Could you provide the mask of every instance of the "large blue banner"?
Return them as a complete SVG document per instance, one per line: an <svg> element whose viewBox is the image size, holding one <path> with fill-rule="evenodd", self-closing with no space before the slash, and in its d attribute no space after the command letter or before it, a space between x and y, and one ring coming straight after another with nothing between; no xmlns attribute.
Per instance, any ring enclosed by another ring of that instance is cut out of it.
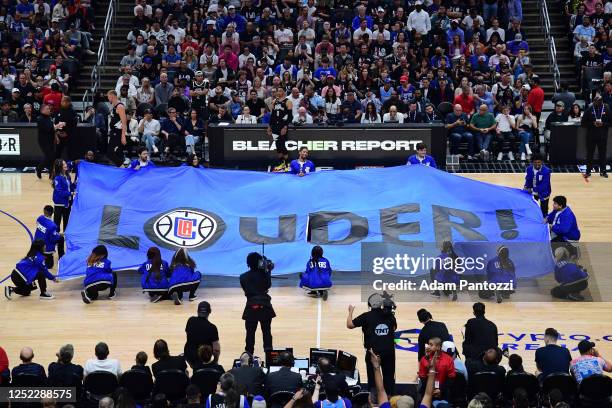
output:
<svg viewBox="0 0 612 408"><path fill-rule="evenodd" d="M321 171L302 177L286 174L191 168L146 168L136 171L81 162L77 191L66 235L68 252L60 261L60 276L66 278L84 274L86 257L94 246L102 243L107 246L114 269L134 268L144 261L147 248L157 245L168 262L176 248L187 247L202 273L235 276L246 270L245 258L250 251L261 251L265 242L265 255L276 263L274 275L303 271L313 245L320 244L335 270L357 271L361 269L361 243L372 242L419 246L451 240L458 243L478 244L479 250L493 257L499 244L509 244L519 277L538 276L553 270L547 225L543 223L539 207L527 193L517 189L488 184L422 166L406 166L347 171Z"/></svg>

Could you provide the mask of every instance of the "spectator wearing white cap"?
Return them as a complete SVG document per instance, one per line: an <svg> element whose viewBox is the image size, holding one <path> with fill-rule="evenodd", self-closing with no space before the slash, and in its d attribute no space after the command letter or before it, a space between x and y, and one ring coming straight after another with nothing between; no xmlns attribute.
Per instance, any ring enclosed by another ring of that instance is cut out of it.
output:
<svg viewBox="0 0 612 408"><path fill-rule="evenodd" d="M466 382L468 379L468 374L467 369L464 362L460 358L455 345L452 341L444 341L442 344L442 351L450 355L454 360L455 370L460 373L464 375Z"/></svg>

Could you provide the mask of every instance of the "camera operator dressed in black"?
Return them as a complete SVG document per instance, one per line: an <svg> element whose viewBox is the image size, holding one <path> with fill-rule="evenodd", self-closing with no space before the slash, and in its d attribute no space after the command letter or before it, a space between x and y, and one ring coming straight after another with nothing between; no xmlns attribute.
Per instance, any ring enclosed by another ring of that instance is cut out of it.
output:
<svg viewBox="0 0 612 408"><path fill-rule="evenodd" d="M242 318L245 322L246 333L245 346L245 350L252 354L254 353L255 339L255 333L259 322L261 326L263 338L263 346L264 350L272 349L271 321L276 315L271 303L271 298L268 292L271 286L271 272L274 267L274 264L261 255L254 252L247 255L247 264L250 270L240 275L240 283L245 295L247 299Z"/></svg>
<svg viewBox="0 0 612 408"><path fill-rule="evenodd" d="M373 367L370 360L368 350L372 349L376 355L380 356L384 387L388 395L393 395L395 383L395 348L394 335L397 325L395 317L392 310L392 301L385 299L380 294L375 294L368 301L370 307L369 311L360 315L353 319L354 306L350 304L347 320L347 328L352 329L358 327L362 328L366 353L365 359L367 371L368 383L368 387L371 393L375 390L374 375Z"/></svg>
<svg viewBox="0 0 612 408"><path fill-rule="evenodd" d="M292 111L292 103L286 96L285 91L282 87L278 87L276 95L276 99L274 100L268 129L267 130L269 136L271 136L276 143L276 148L280 161L286 165L288 160L288 151L286 145L288 129L288 125L292 122L293 118Z"/></svg>

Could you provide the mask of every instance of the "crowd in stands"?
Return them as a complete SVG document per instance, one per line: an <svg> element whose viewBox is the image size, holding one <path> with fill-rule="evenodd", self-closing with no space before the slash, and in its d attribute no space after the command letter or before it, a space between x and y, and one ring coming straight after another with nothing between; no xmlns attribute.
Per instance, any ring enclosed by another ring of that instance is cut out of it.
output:
<svg viewBox="0 0 612 408"><path fill-rule="evenodd" d="M59 111L61 97L69 94L74 88L83 56L95 53L91 50L93 40L91 32L95 29L93 8L90 0L49 0L8 0L1 3L0 8L0 122L18 122L35 123L43 103L49 104L54 112Z"/></svg>
<svg viewBox="0 0 612 408"><path fill-rule="evenodd" d="M445 323L434 320L427 310L421 309L416 313L423 326L418 338L419 362L417 390L410 395L387 396L380 371L380 358L370 351L376 389L366 390L348 386L345 374L336 370L328 357L311 363L316 369L316 375L291 371L294 359L290 351L280 352L276 369L266 373L251 354L244 352L232 369L227 370L218 363L221 349L216 326L209 321L210 305L204 301L205 307L198 307L199 316L190 318L186 327L187 336L186 354L172 354L165 340L157 340L153 347L154 363L148 364L148 354L142 350L135 355L135 364L128 370L123 369L119 360L113 358L107 343L101 342L95 346L94 356L82 366L73 361L75 349L70 343L61 347L57 354L57 360L48 365L47 370L37 362L32 347L22 347L19 356L20 362L11 364L4 349L0 348L0 385L20 385L27 377L30 385L76 386L84 400L62 406L137 407L223 407L227 408L304 407L312 408L389 406L394 408L467 406L473 408L501 406L524 408L535 406L560 408L576 406L577 393L582 393L582 385L596 381L609 387L612 380L601 375L612 370L612 362L601 356L592 341L580 340L576 353L557 343L561 336L554 328L545 329L543 345L535 351L536 376L525 372L522 356L499 349L497 325L485 317L485 307L481 302L473 305L474 317L466 322L462 354L452 341ZM96 393L102 384L109 384L104 394ZM435 377L435 386L426 385L431 374ZM58 405L51 399L43 405L50 408ZM580 394L584 405L587 396ZM422 397L421 405L414 405ZM480 383L485 376L489 381ZM517 383L522 386L508 386Z"/></svg>
<svg viewBox="0 0 612 408"><path fill-rule="evenodd" d="M545 97L529 56L529 40L521 26L522 5L520 0L495 1L433 0L378 0L351 2L344 0L250 0L221 3L156 1L152 4L137 0L134 9L133 28L126 36L126 54L122 59L115 89L137 124L149 109L161 128L145 132L135 126L131 132L132 141L147 145L150 151L163 153L171 142L163 128L171 109L176 111L178 122L201 123L193 132L179 127L179 136L194 136L203 143L207 124L223 122L240 124L269 123L272 106L280 87L292 103L292 124L446 123L451 135L451 153L466 159L489 159L489 153L512 160L517 153L525 161L531 153L529 143L537 139L537 124ZM473 121L472 117L479 113L484 116ZM166 127L176 131L174 122Z"/></svg>

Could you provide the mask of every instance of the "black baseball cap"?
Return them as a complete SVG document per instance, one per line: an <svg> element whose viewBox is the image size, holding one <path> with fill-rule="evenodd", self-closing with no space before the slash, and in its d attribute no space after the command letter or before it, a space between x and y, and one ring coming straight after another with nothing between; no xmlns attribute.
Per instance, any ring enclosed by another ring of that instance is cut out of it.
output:
<svg viewBox="0 0 612 408"><path fill-rule="evenodd" d="M198 308L197 311L199 316L206 316L210 314L211 312L211 308L210 304L206 301L203 301L198 304Z"/></svg>
<svg viewBox="0 0 612 408"><path fill-rule="evenodd" d="M578 349L581 354L583 354L595 347L595 343L588 340L581 340L578 345Z"/></svg>

